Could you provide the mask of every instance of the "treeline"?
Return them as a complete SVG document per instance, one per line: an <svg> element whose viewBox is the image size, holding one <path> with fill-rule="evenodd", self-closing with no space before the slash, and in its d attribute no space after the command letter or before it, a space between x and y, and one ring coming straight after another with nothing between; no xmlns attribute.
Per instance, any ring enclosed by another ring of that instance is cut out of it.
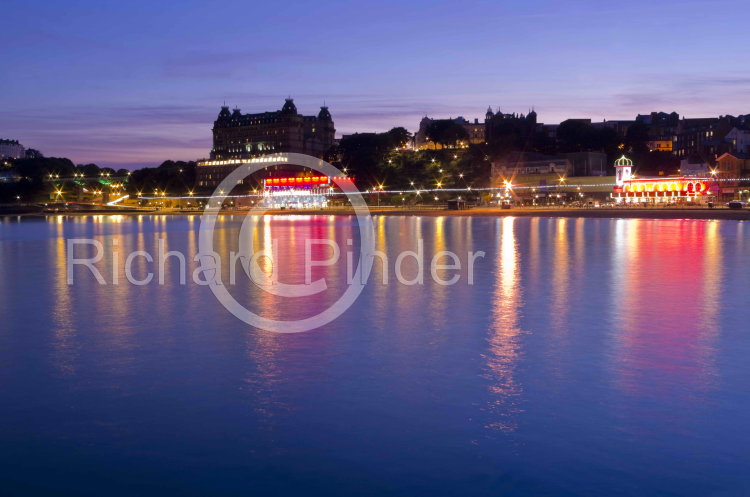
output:
<svg viewBox="0 0 750 497"><path fill-rule="evenodd" d="M76 165L67 158L45 157L29 158L6 160L0 163L0 202L6 203L19 201L28 202L34 202L45 200L49 195L58 179L77 177L90 178L125 176L128 171L124 169L116 170L91 164L82 164Z"/></svg>
<svg viewBox="0 0 750 497"><path fill-rule="evenodd" d="M20 202L27 203L40 202L48 200L51 192L58 188L69 193L78 188L85 188L91 191L103 188L110 183L122 184L126 191L131 194L161 192L183 194L194 187L196 175L194 162L175 161L167 160L157 167L140 169L132 172L126 169L114 169L93 164L75 164L68 158L40 157L8 160L0 161L0 203Z"/></svg>
<svg viewBox="0 0 750 497"><path fill-rule="evenodd" d="M165 192L170 195L183 195L193 190L196 180L196 161L177 161L167 160L157 167L139 169L131 173L127 187L129 193L148 195L158 192L160 194Z"/></svg>
<svg viewBox="0 0 750 497"><path fill-rule="evenodd" d="M472 145L465 149L453 149L429 150L416 152L404 151L403 147L411 142L412 136L405 128L394 128L384 133L360 133L347 136L341 139L338 147L331 151L327 159L354 178L355 183L360 190L376 188L382 185L389 189L422 189L439 187L448 188L452 187L483 186L489 182L490 164L485 145ZM436 139L448 146L451 141L458 140L455 128L445 126L445 134Z"/></svg>

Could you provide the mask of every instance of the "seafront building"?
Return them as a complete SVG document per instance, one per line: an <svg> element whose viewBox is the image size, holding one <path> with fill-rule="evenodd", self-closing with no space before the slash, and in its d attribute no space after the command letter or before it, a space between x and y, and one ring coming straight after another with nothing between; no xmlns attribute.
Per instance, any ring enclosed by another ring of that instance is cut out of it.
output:
<svg viewBox="0 0 750 497"><path fill-rule="evenodd" d="M202 189L215 188L234 168L244 160L267 154L290 152L322 157L334 145L335 127L329 108L323 105L316 116L306 116L299 113L292 98L287 98L280 110L253 114L242 114L239 108L231 111L226 106L222 107L213 126L213 145L210 155L210 160L199 161L197 169L197 188Z"/></svg>
<svg viewBox="0 0 750 497"><path fill-rule="evenodd" d="M616 203L635 204L654 204L707 203L720 196L720 183L715 175L704 177L636 177L633 173L633 161L623 155L615 163L616 172L614 190L612 196Z"/></svg>
<svg viewBox="0 0 750 497"><path fill-rule="evenodd" d="M740 182L729 177L737 178L737 171L746 164L740 159L734 170L722 176L717 169L710 169L704 174L646 177L636 176L634 163L623 155L614 164L615 176L576 176L571 174L573 167L569 160L560 158L544 160L517 162L513 168L501 162L493 162L492 185L497 191L493 195L493 204L516 203L532 205L555 204L571 204L586 205L603 202L614 202L620 204L705 204L733 199Z"/></svg>

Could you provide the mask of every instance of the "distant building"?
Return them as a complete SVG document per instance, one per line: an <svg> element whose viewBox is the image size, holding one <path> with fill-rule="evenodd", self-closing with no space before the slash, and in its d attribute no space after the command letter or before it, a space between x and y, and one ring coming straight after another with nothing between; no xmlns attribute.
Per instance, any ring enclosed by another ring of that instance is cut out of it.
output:
<svg viewBox="0 0 750 497"><path fill-rule="evenodd" d="M596 123L592 123L592 126L599 128L606 128L614 130L620 138L624 138L627 134L629 127L636 121L628 120L605 120L605 121Z"/></svg>
<svg viewBox="0 0 750 497"><path fill-rule="evenodd" d="M735 152L731 153L725 153L717 159L717 165L716 169L720 177L731 179L736 179L750 176L750 154L746 154Z"/></svg>
<svg viewBox="0 0 750 497"><path fill-rule="evenodd" d="M198 162L197 173L197 186L203 189L216 187L233 170L246 159L273 153L301 153L321 157L334 145L335 126L330 112L326 106L321 107L317 116L306 116L299 114L292 98L287 98L282 108L276 111L253 114L242 114L238 108L230 112L227 106L222 107L213 127L213 147L210 154L211 160Z"/></svg>
<svg viewBox="0 0 750 497"><path fill-rule="evenodd" d="M647 142L647 146L650 151L659 151L672 152L672 139L661 138L663 139L657 139Z"/></svg>
<svg viewBox="0 0 750 497"><path fill-rule="evenodd" d="M16 159L25 157L25 148L18 141L18 140L0 139L0 159Z"/></svg>
<svg viewBox="0 0 750 497"><path fill-rule="evenodd" d="M546 136L551 139L556 140L557 138L557 130L560 124L551 124L537 123L537 132L541 133L542 135Z"/></svg>
<svg viewBox="0 0 750 497"><path fill-rule="evenodd" d="M701 161L695 162L691 162L690 159L682 159L680 162L680 175L687 177L694 177L699 176L704 177L709 175L711 170L710 164Z"/></svg>
<svg viewBox="0 0 750 497"><path fill-rule="evenodd" d="M673 153L681 159L685 158L698 157L703 161L714 163L718 156L727 151L729 146L723 139L733 127L730 115L716 118L710 118L682 119L678 125L673 145Z"/></svg>
<svg viewBox="0 0 750 497"><path fill-rule="evenodd" d="M660 112L650 112L652 113L643 115L641 114L637 115L635 121L643 123L649 126L660 127L676 127L679 123L680 115L675 112L670 113Z"/></svg>
<svg viewBox="0 0 750 497"><path fill-rule="evenodd" d="M210 157L217 160L250 158L271 153L290 152L321 156L330 149L334 142L335 129L331 115L327 107L323 106L317 116L306 116L299 114L292 98L287 98L282 108L277 111L252 114L242 114L238 108L230 112L228 107L223 106L213 126L213 146Z"/></svg>
<svg viewBox="0 0 750 497"><path fill-rule="evenodd" d="M603 152L589 152L581 152L565 153L561 155L569 160L573 166L573 176L603 176L607 174L607 155Z"/></svg>
<svg viewBox="0 0 750 497"><path fill-rule="evenodd" d="M497 178L512 178L519 175L540 175L555 174L561 176L574 175L574 165L567 157L551 156L545 156L541 154L529 154L513 153L503 158L496 160L491 163L491 172L493 185Z"/></svg>
<svg viewBox="0 0 750 497"><path fill-rule="evenodd" d="M735 127L730 130L724 138L724 141L730 144L732 151L742 154L746 154L750 153L750 130L746 129L739 129Z"/></svg>
<svg viewBox="0 0 750 497"><path fill-rule="evenodd" d="M532 108L527 115L514 113L508 114L504 113L499 109L493 113L492 107L488 107L485 117L485 140L489 143L508 133L517 134L525 138L533 137L537 131L537 114Z"/></svg>
<svg viewBox="0 0 750 497"><path fill-rule="evenodd" d="M722 199L727 200L735 198L738 191L742 185L747 185L747 181L742 181L742 178L747 178L750 174L750 155L737 152L723 153L716 161L716 170L718 178L720 181Z"/></svg>
<svg viewBox="0 0 750 497"><path fill-rule="evenodd" d="M551 174L562 176L604 176L607 172L607 155L602 152L577 152L573 153L565 153L554 156L532 153L514 153L492 162L492 176L499 176L508 177L520 175Z"/></svg>

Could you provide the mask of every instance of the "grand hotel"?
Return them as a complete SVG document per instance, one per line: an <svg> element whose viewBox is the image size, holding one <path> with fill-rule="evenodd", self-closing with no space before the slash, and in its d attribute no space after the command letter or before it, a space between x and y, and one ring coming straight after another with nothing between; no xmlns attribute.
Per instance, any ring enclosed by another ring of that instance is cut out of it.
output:
<svg viewBox="0 0 750 497"><path fill-rule="evenodd" d="M222 107L213 127L213 144L210 160L199 162L197 170L197 184L200 189L209 189L217 187L221 181L244 160L272 153L301 153L321 157L329 150L334 143L335 128L330 112L326 106L321 107L317 116L307 116L299 114L292 98L287 98L281 109L276 111L253 114L242 114L238 108L231 112L227 106Z"/></svg>

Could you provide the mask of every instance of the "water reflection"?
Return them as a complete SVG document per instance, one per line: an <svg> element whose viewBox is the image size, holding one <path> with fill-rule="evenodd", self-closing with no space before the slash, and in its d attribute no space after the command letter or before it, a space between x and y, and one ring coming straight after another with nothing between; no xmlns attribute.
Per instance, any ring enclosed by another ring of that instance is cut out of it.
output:
<svg viewBox="0 0 750 497"><path fill-rule="evenodd" d="M71 289L67 282L67 274L66 241L62 216L58 216L57 222L53 225L55 229L55 236L52 240L50 253L51 267L55 268L54 275L53 299L54 305L52 312L54 324L53 333L54 338L53 349L53 356L59 373L63 375L72 375L76 369L77 345L75 340L76 328L74 321L74 308L72 304Z"/></svg>
<svg viewBox="0 0 750 497"><path fill-rule="evenodd" d="M496 230L499 234L499 239L495 269L495 288L492 302L491 325L486 358L492 382L490 389L492 396L490 411L493 416L488 428L504 431L514 431L518 426L517 415L522 412L520 400L522 387L514 376L521 356L521 348L520 339L522 332L519 326L520 310L523 306L519 271L520 258L514 230L515 217L505 217L496 221Z"/></svg>
<svg viewBox="0 0 750 497"><path fill-rule="evenodd" d="M566 331L568 321L569 305L569 298L571 294L570 283L570 242L568 238L568 225L571 221L567 218L560 218L555 221L552 272L552 300L550 308L551 321L553 325L553 333L558 335Z"/></svg>
<svg viewBox="0 0 750 497"><path fill-rule="evenodd" d="M713 387L715 381L714 350L718 327L717 320L721 296L719 284L722 274L720 237L711 222L617 220L614 238L614 299L612 303L617 353L614 368L617 387L623 394L650 398L655 400L672 395L685 407L695 403L695 396ZM649 408L634 414L638 417L668 416L674 420L683 414L672 409L657 414L659 404L652 404ZM690 392L688 397L679 392Z"/></svg>

